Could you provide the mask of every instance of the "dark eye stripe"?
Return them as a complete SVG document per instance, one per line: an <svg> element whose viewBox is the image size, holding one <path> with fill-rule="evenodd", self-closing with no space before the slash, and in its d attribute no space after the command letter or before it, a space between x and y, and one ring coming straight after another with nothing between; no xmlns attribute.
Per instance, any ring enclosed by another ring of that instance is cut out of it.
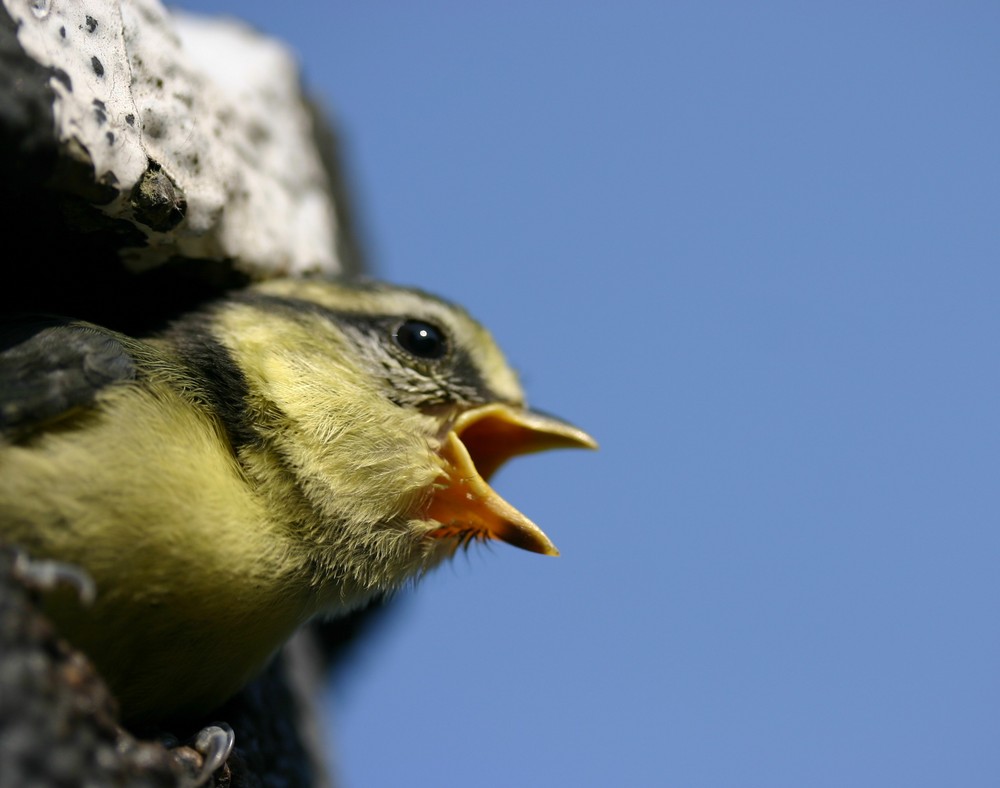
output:
<svg viewBox="0 0 1000 788"><path fill-rule="evenodd" d="M453 341L438 325L415 319L406 319L384 313L364 313L347 310L334 310L304 299L251 293L239 293L231 297L232 301L253 306L268 312L281 314L289 321L299 320L305 315L317 315L344 329L351 329L366 338L373 348L391 344L411 359L442 362L434 365L433 382L439 392L441 385L464 402L483 403L497 400L498 396L488 385L481 370L460 343ZM443 355L436 358L416 355L401 344L398 335L399 329L408 324L421 324L435 328L444 341ZM432 371L425 365L407 364L404 356L399 361L411 369L414 374L428 379ZM396 404L411 404L419 406L424 397L422 387L417 386L421 393Z"/></svg>

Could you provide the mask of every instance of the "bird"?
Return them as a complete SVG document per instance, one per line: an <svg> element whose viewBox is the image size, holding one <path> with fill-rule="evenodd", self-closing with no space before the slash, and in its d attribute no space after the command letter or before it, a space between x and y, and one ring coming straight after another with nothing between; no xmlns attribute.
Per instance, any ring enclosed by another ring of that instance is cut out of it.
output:
<svg viewBox="0 0 1000 788"><path fill-rule="evenodd" d="M583 429L527 405L520 381L487 330L460 307L423 291L374 281L304 277L262 281L196 309L148 337L129 336L91 323L63 317L14 317L0 325L0 541L37 558L82 568L97 590L92 601L56 588L41 603L64 636L89 656L109 683L126 722L155 722L199 715L214 709L252 680L296 629L315 617L335 618L412 583L471 543L495 539L538 554L559 554L544 532L491 488L488 479L507 459L552 448L597 447Z"/></svg>

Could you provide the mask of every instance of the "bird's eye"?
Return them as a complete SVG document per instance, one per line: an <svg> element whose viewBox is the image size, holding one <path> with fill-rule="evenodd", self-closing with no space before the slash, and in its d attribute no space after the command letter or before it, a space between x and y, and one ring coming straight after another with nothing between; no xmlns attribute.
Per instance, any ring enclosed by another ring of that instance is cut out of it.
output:
<svg viewBox="0 0 1000 788"><path fill-rule="evenodd" d="M445 355L448 349L447 339L443 331L434 325L420 320L409 319L398 326L393 335L397 344L404 350L418 358L432 360L440 359Z"/></svg>

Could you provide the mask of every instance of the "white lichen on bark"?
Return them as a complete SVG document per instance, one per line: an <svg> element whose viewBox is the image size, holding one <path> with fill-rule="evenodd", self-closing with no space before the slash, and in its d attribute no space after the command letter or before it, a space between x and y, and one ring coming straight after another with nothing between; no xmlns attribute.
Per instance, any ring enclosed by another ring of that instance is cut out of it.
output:
<svg viewBox="0 0 1000 788"><path fill-rule="evenodd" d="M96 181L116 188L119 195L100 208L110 216L131 221L146 234L147 247L123 250L123 257L132 268L148 268L174 256L232 260L237 267L253 276L344 270L336 255L336 217L326 175L312 133L312 118L303 98L297 64L285 47L238 22L169 12L155 0L0 0L18 25L17 40L30 57L53 71L55 134L65 151L92 162ZM185 202L175 224L155 222L137 208L135 194L151 177Z"/></svg>

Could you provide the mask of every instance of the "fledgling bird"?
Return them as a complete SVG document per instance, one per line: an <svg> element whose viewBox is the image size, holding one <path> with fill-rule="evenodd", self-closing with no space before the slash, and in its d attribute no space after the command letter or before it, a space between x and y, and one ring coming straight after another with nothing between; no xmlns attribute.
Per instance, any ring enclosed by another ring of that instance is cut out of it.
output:
<svg viewBox="0 0 1000 788"><path fill-rule="evenodd" d="M537 553L558 553L543 532L490 488L486 480L502 463L516 455L554 447L595 447L589 435L561 420L527 408L519 382L487 331L458 307L424 293L382 284L302 279L270 281L237 293L179 320L161 334L142 341L84 322L56 319L9 322L0 340L0 542L17 545L33 556L82 566L96 582L97 600L87 607L69 593L48 594L45 607L67 637L90 655L110 683L129 721L158 721L210 711L250 680L297 627L316 615L337 616L419 577L474 539L498 539Z"/></svg>

